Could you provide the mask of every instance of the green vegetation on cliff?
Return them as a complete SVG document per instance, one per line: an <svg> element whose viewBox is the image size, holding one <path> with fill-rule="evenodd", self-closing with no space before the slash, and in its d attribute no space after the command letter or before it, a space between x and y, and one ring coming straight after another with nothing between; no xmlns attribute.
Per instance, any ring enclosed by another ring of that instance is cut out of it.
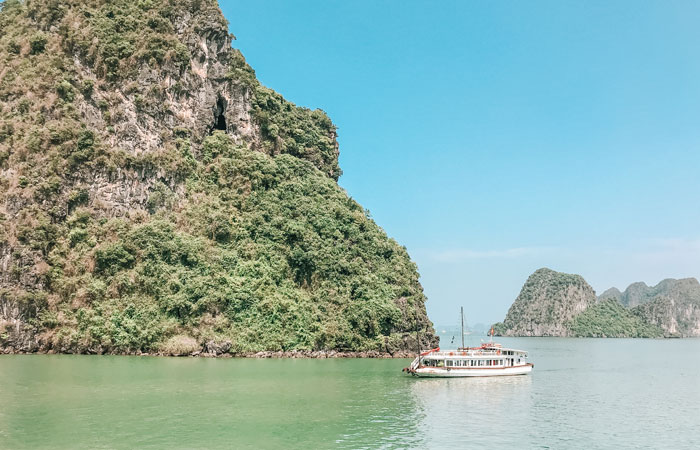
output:
<svg viewBox="0 0 700 450"><path fill-rule="evenodd" d="M647 323L627 309L615 299L608 299L600 302L579 314L566 324L572 336L581 337L623 337L646 338L663 337L663 330L657 326Z"/></svg>
<svg viewBox="0 0 700 450"><path fill-rule="evenodd" d="M580 275L561 273L542 267L529 276L519 295L511 306L503 323L494 325L495 331L502 335L527 336L567 336L568 332L565 323L596 302L595 293L591 287Z"/></svg>
<svg viewBox="0 0 700 450"><path fill-rule="evenodd" d="M0 346L18 351L98 352L127 353L146 351L185 354L200 350L217 353L286 350L398 351L411 347L416 324L424 331L423 343L434 338L417 272L406 251L393 240L335 183L340 173L334 125L322 111L298 107L258 83L239 51L231 48L226 24L215 1L122 0L8 1L0 4L0 169L3 175L0 185L0 262L9 269L0 274Z"/></svg>
<svg viewBox="0 0 700 450"><path fill-rule="evenodd" d="M413 318L405 317L394 300L402 298L415 309L414 301L423 300L415 269L404 249L391 240L368 218L363 209L310 163L284 154L275 158L234 145L224 133L218 133L204 141L205 162L195 161L191 176L186 179L186 193L175 213L161 200L173 194L166 188L151 197L153 214L128 221L122 218L98 219L89 208L78 207L62 225L55 226L52 240L30 239L27 244L50 248L48 279L51 293L58 296L59 303L37 318L40 328L53 331L53 346L118 351L155 350L168 336L190 334L202 342L231 341L234 351L312 349L371 350L402 347L397 331L411 329Z"/></svg>
<svg viewBox="0 0 700 450"><path fill-rule="evenodd" d="M580 275L565 274L546 269L539 269L530 276L510 309L503 323L493 324L497 335L534 336L615 337L649 338L669 336L697 336L700 322L700 283L694 278L677 280L667 279L650 288L643 283L634 283L623 293L614 288L606 290L597 303L594 291Z"/></svg>

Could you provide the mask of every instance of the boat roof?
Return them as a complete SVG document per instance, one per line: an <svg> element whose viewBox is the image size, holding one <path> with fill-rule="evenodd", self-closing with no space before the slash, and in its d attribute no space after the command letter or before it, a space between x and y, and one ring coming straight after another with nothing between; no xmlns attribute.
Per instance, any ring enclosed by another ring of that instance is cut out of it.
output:
<svg viewBox="0 0 700 450"><path fill-rule="evenodd" d="M501 353L507 351L527 355L528 351L510 348L503 348L500 344L492 343L485 343L478 347L472 347L453 349L447 349L441 350L439 347L428 351L421 352L421 356L425 357L428 356L453 357L474 356L493 356L497 350L501 352L495 356L505 356Z"/></svg>

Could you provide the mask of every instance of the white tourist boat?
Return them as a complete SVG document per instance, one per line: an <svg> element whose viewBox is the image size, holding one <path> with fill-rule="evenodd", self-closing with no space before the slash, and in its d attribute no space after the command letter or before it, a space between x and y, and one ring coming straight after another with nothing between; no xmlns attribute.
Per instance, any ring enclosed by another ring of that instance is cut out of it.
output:
<svg viewBox="0 0 700 450"><path fill-rule="evenodd" d="M474 377L520 375L528 374L533 370L534 364L527 362L527 352L522 350L503 348L500 344L492 342L494 331L492 327L491 332L491 342L483 343L478 347L464 347L463 319L462 321L462 347L455 350L443 351L437 348L420 353L404 371L418 377Z"/></svg>

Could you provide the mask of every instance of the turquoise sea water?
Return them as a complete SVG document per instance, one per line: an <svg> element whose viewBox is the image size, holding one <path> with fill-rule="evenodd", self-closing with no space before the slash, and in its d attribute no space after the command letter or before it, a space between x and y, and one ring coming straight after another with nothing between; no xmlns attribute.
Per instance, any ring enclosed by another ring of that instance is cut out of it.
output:
<svg viewBox="0 0 700 450"><path fill-rule="evenodd" d="M0 356L0 448L503 448L700 448L700 340L668 340L501 338L502 344L529 350L536 369L530 376L465 379L415 379L400 373L409 360L264 360L46 355Z"/></svg>

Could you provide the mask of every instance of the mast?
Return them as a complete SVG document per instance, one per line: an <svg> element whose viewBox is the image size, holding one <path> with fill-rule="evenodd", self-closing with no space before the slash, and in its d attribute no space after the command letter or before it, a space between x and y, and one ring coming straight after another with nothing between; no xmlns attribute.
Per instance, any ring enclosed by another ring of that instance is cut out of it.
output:
<svg viewBox="0 0 700 450"><path fill-rule="evenodd" d="M461 348L463 349L465 348L464 339L464 320L463 307L461 307Z"/></svg>
<svg viewBox="0 0 700 450"><path fill-rule="evenodd" d="M416 313L415 317L416 321L416 338L417 346L418 360L418 364L420 367L421 350L419 332L418 309L418 305L416 301L416 309L415 313Z"/></svg>

